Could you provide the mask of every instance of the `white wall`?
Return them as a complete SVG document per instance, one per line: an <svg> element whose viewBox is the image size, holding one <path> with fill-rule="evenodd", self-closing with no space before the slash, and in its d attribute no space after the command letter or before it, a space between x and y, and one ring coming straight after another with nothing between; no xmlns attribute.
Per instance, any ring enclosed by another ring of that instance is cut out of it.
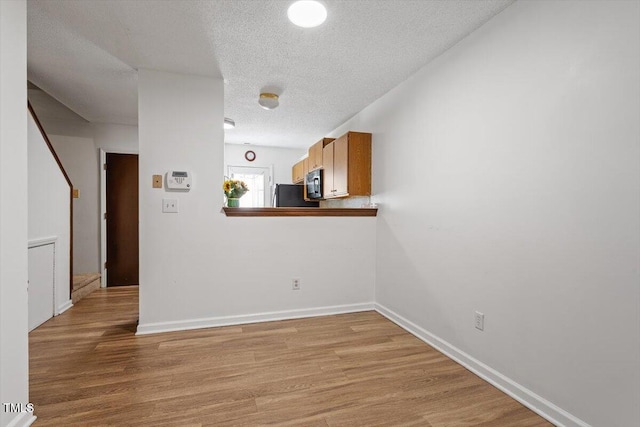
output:
<svg viewBox="0 0 640 427"><path fill-rule="evenodd" d="M285 148L250 145L225 144L224 157L225 161L224 170L224 174L228 176L228 166L273 167L273 172L274 184L290 184L292 179L292 166L299 161L301 157L308 153L306 149ZM244 156L247 150L253 150L256 154L256 159L252 162L247 161Z"/></svg>
<svg viewBox="0 0 640 427"><path fill-rule="evenodd" d="M0 1L0 216L0 402L27 404L28 400L28 348L27 265L27 157L27 111L26 66L26 1ZM0 425L4 427L10 424L18 426L28 425L33 419L29 413L11 413L0 410Z"/></svg>
<svg viewBox="0 0 640 427"><path fill-rule="evenodd" d="M286 317L371 307L373 296L375 236L375 218L229 218L220 212L223 202L221 184L224 176L223 115L223 80L144 70L139 71L140 211L140 333L280 317ZM163 189L151 189L151 175L173 169L190 170L194 176L193 189L188 193L168 193ZM161 210L162 198L176 198L179 202L179 214L163 214ZM294 276L301 279L302 290L291 291L291 280Z"/></svg>
<svg viewBox="0 0 640 427"><path fill-rule="evenodd" d="M45 118L41 122L74 186L80 190L80 197L74 200L74 266L74 274L93 273L100 271L100 173L99 148L109 152L138 153L137 126L99 123L94 124L77 121L67 121Z"/></svg>
<svg viewBox="0 0 640 427"><path fill-rule="evenodd" d="M73 274L91 273L100 271L99 266L99 214L98 210L99 200L99 156L91 138L50 135L50 140L66 171L74 187L79 190L79 198L73 198L73 223L74 227L73 240L74 253Z"/></svg>
<svg viewBox="0 0 640 427"><path fill-rule="evenodd" d="M138 126L100 123L92 124L94 142L96 149L102 149L108 152L138 153Z"/></svg>
<svg viewBox="0 0 640 427"><path fill-rule="evenodd" d="M104 149L107 151L117 151L137 153L138 147L138 131L137 126L126 125L107 123L91 123L79 120L67 120L45 116L39 117L40 121L48 136L67 137L74 137L91 139L96 149ZM34 105L37 113L38 106ZM36 102L39 100L35 99L32 101Z"/></svg>
<svg viewBox="0 0 640 427"><path fill-rule="evenodd" d="M53 135L62 136L69 136L93 139L94 133L93 124L80 119L74 120L57 118L48 116L45 111L38 107L39 98L34 97L29 100L38 115L38 118L49 138Z"/></svg>
<svg viewBox="0 0 640 427"><path fill-rule="evenodd" d="M70 249L70 188L64 176L50 151L31 114L29 114L27 131L28 141L28 235L29 241L37 240L56 236L55 251L55 304L57 308L56 312L63 311L70 303L70 265L69 261Z"/></svg>
<svg viewBox="0 0 640 427"><path fill-rule="evenodd" d="M377 224L376 303L414 323L414 330L464 360L567 425L581 424L572 415L594 426L640 426L640 279L639 275L640 241L640 177L639 2L519 1L334 132L334 137L349 129L373 131L373 199L381 205ZM474 309L485 313L485 332L473 328ZM519 384L511 383L476 362L481 362ZM553 403L544 402L518 385Z"/></svg>

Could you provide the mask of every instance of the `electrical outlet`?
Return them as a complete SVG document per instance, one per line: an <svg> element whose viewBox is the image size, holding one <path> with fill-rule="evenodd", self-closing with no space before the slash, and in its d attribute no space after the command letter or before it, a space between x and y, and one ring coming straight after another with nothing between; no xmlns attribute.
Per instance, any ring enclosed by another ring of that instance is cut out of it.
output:
<svg viewBox="0 0 640 427"><path fill-rule="evenodd" d="M296 278L292 279L292 290L300 290L300 279Z"/></svg>
<svg viewBox="0 0 640 427"><path fill-rule="evenodd" d="M484 314L478 311L475 311L474 324L476 329L483 331L484 329Z"/></svg>

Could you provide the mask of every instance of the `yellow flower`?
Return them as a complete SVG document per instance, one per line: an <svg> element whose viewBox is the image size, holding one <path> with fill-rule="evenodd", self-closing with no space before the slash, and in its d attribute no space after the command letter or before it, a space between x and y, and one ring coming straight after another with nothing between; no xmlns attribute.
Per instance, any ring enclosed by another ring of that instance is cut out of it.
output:
<svg viewBox="0 0 640 427"><path fill-rule="evenodd" d="M227 197L234 198L239 198L243 196L249 189L247 185L243 181L237 180L233 180L229 179L224 181L223 186L223 190Z"/></svg>

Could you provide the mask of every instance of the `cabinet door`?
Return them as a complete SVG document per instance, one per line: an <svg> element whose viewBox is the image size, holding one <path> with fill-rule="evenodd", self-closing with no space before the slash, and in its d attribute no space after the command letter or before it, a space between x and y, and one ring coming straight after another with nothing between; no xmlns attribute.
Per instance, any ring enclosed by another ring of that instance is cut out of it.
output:
<svg viewBox="0 0 640 427"><path fill-rule="evenodd" d="M303 173L303 161L301 161L293 165L292 172L292 183L300 183L304 180Z"/></svg>
<svg viewBox="0 0 640 427"><path fill-rule="evenodd" d="M323 141L321 140L310 147L309 152L309 170L312 171L323 167Z"/></svg>
<svg viewBox="0 0 640 427"><path fill-rule="evenodd" d="M309 166L309 172L310 172L314 169L313 165L315 164L315 159L316 153L313 148L314 146L312 145L309 149L307 157L307 162Z"/></svg>
<svg viewBox="0 0 640 427"><path fill-rule="evenodd" d="M302 160L303 167L303 173L302 177L303 191L303 195L305 200L308 200L307 194L306 177L306 176L309 171L309 161L308 157Z"/></svg>
<svg viewBox="0 0 640 427"><path fill-rule="evenodd" d="M345 135L335 140L332 144L334 145L333 152L332 166L333 172L333 196L342 196L348 194L348 157L349 152L348 135Z"/></svg>
<svg viewBox="0 0 640 427"><path fill-rule="evenodd" d="M323 165L324 169L323 176L323 197L326 199L333 197L334 193L334 186L333 157L334 143L331 143L323 148Z"/></svg>

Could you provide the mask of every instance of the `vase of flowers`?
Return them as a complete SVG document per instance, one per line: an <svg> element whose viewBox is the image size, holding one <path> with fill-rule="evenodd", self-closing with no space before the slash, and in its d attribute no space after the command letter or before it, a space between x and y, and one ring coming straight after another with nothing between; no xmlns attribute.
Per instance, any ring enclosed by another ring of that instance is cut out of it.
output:
<svg viewBox="0 0 640 427"><path fill-rule="evenodd" d="M242 180L238 180L226 179L223 184L223 190L227 198L227 207L239 207L239 199L249 190L246 184Z"/></svg>

